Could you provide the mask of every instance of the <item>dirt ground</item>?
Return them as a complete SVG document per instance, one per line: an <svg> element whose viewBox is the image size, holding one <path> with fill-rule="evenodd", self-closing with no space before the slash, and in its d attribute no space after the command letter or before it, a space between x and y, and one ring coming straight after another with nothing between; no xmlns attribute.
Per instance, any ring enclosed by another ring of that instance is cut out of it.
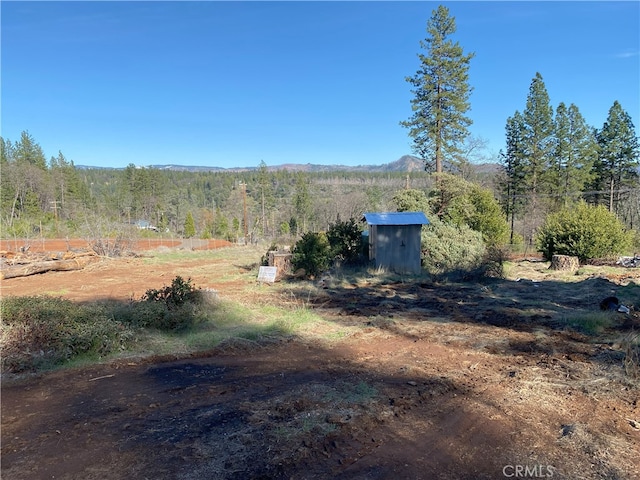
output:
<svg viewBox="0 0 640 480"><path fill-rule="evenodd" d="M23 239L7 240L6 239L0 240L0 251L19 252L21 248L28 248L28 252L63 252L71 250L89 250L89 241L82 239L35 239L27 240ZM220 248L233 245L229 242L224 240L214 239L207 240L195 239L153 238L145 238L132 241L132 250L137 252L151 250L157 250L161 248L177 248L193 250L204 250Z"/></svg>
<svg viewBox="0 0 640 480"><path fill-rule="evenodd" d="M344 285L327 278L324 288L311 288L308 282L293 282L288 287L292 301L300 301L332 323L349 327L350 335L329 342L299 336L261 342L227 342L210 351L184 358L125 358L98 365L24 377L2 379L2 479L496 479L503 478L640 479L640 386L624 372L622 338L640 325L637 312L619 316L614 327L596 339L567 328L562 319L576 312L597 311L600 299L613 293L639 309L640 274L626 268L612 274L580 277L568 284L544 273L539 267L528 265L528 278L496 281L481 285L399 281L382 285L366 282ZM224 274L244 271L242 247L237 248L237 261L204 263L184 257L173 263L145 263L143 258L105 260L82 271L56 272L2 281L2 295L52 294L80 301L109 297L127 300L171 281L176 275L192 278L196 286L216 289L221 297L247 301L246 293L238 283L219 281ZM256 294L255 301L269 303L277 297Z"/></svg>

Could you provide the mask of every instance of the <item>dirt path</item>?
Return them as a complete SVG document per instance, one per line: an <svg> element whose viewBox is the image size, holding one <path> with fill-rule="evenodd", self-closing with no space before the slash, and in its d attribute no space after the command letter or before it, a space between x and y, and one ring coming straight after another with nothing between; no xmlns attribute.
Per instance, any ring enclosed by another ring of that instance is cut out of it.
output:
<svg viewBox="0 0 640 480"><path fill-rule="evenodd" d="M637 393L622 389L605 401L588 386L596 386L598 378L585 377L587 370L576 372L584 380L582 391L560 381L560 373L568 373L559 358L536 359L520 355L495 356L425 341L381 337L373 331L345 345L331 349L291 342L229 355L222 352L207 357L148 363L121 363L52 374L3 386L2 465L4 479L66 478L91 479L141 478L269 478L456 479L501 478L508 464L551 467L556 478L638 478L638 450L640 435L624 420L638 415ZM554 391L553 403L549 403L548 388Z"/></svg>
<svg viewBox="0 0 640 480"><path fill-rule="evenodd" d="M618 287L605 279L582 282L554 297L560 285L550 282L537 285L503 281L486 289L406 284L325 289L306 302L331 322L360 326L354 334L334 343L295 337L266 345L247 341L227 342L215 350L187 358L130 359L32 377L2 381L2 479L290 479L487 479L523 477L533 478L640 479L640 432L630 420L640 421L639 388L622 373L620 351L614 345L592 342L589 338L553 324L554 313L596 302L600 291ZM178 264L147 265L142 258L105 262L91 271L51 273L2 282L3 295L51 290L81 301L106 295L122 299L181 274L232 297L234 282L220 282L220 275L242 270L242 265L183 260Z"/></svg>

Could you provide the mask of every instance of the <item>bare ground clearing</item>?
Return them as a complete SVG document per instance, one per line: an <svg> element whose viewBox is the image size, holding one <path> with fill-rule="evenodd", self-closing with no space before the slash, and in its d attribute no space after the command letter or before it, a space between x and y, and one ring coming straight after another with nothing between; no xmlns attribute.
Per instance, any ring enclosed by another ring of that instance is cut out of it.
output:
<svg viewBox="0 0 640 480"><path fill-rule="evenodd" d="M246 303L312 308L342 334L331 338L321 332L265 342L229 341L214 349L182 358L122 358L98 365L2 380L2 477L8 479L66 478L71 479L168 478L201 479L293 478L298 479L491 479L513 477L518 466L527 467L531 476L573 479L640 479L640 430L633 426L640 421L639 384L623 374L620 339L639 322L638 313L618 316L615 326L594 338L566 328L566 318L596 311L601 298L614 294L638 309L640 276L633 270L609 270L567 278L548 272L542 263L524 263L505 280L484 284L437 284L419 281L376 282L375 277L348 284L334 277L324 289L304 281L257 287L252 266L261 253L235 246L224 256L183 255L174 260L146 258L107 260L77 272L56 272L2 281L2 295L51 294L83 302L106 297L126 300L170 282L177 275L192 278L196 286L216 289L220 296Z"/></svg>

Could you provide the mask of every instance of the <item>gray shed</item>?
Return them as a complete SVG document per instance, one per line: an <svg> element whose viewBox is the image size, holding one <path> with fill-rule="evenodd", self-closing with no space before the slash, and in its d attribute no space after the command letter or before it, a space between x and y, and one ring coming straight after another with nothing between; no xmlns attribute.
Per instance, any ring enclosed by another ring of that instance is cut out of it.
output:
<svg viewBox="0 0 640 480"><path fill-rule="evenodd" d="M421 227L430 223L423 212L390 212L388 213L364 213L364 220L368 223L369 235L369 259L374 261L376 267L382 267L402 273L419 273L421 269Z"/></svg>

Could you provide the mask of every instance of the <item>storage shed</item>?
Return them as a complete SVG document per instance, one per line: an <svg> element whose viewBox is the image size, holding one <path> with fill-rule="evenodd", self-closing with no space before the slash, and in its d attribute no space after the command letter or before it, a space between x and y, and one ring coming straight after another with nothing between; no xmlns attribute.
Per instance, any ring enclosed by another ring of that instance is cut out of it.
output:
<svg viewBox="0 0 640 480"><path fill-rule="evenodd" d="M423 212L389 212L387 213L364 213L364 220L368 223L369 259L373 261L376 267L383 267L401 273L419 273L421 269L421 227L430 223Z"/></svg>

